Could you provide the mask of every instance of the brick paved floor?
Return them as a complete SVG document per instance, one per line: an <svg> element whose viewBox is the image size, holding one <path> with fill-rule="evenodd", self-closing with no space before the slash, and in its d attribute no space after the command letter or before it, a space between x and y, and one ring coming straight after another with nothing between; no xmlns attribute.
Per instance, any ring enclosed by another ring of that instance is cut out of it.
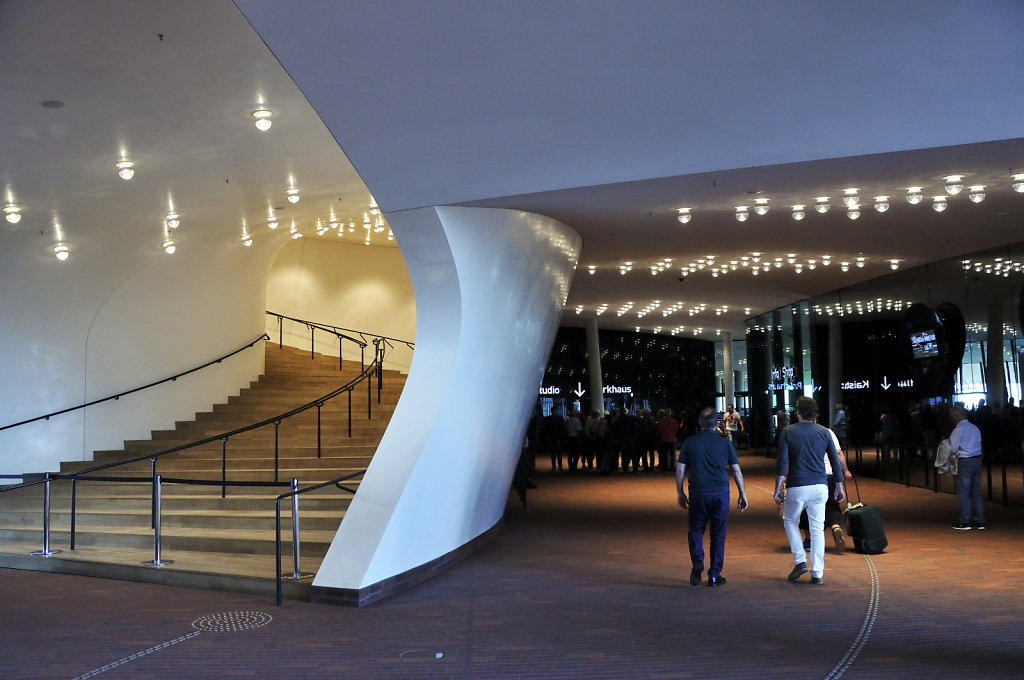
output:
<svg viewBox="0 0 1024 680"><path fill-rule="evenodd" d="M731 513L725 570L729 583L720 589L689 587L684 529L686 513L675 505L673 477L659 474L599 476L539 472L525 511L511 495L505 529L493 543L442 575L407 592L360 610L288 601L280 608L265 598L48 573L0 570L0 676L6 679L100 677L105 679L226 678L595 678L758 678L871 680L889 678L1024 678L1024 510L988 504L990 531L955 532L956 502L951 495L861 479L863 499L881 507L891 547L881 556L827 555L824 587L786 582L791 561L771 493L773 462L749 455L741 457L752 506L745 514Z"/></svg>

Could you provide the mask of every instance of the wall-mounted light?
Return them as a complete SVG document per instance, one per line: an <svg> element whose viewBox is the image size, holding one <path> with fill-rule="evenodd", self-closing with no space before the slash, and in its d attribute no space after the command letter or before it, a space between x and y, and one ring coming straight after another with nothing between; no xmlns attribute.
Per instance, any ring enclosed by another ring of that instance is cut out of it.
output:
<svg viewBox="0 0 1024 680"><path fill-rule="evenodd" d="M754 212L759 215L765 215L769 211L768 198L756 198L755 201Z"/></svg>
<svg viewBox="0 0 1024 680"><path fill-rule="evenodd" d="M291 187L286 190L287 201L294 204L299 202L301 198L298 188Z"/></svg>
<svg viewBox="0 0 1024 680"><path fill-rule="evenodd" d="M53 251L57 259L61 261L66 261L69 256L69 249L67 245L63 243L60 243L54 247Z"/></svg>
<svg viewBox="0 0 1024 680"><path fill-rule="evenodd" d="M853 204L848 204L847 217L852 220L856 220L860 217L861 213L859 205L856 203L851 203Z"/></svg>
<svg viewBox="0 0 1024 680"><path fill-rule="evenodd" d="M798 221L803 220L806 214L805 209L805 205L800 204L792 206L792 216L794 220Z"/></svg>
<svg viewBox="0 0 1024 680"><path fill-rule="evenodd" d="M924 197L922 191L924 187L917 186L907 187L907 194L906 199L909 204L914 205L921 203Z"/></svg>
<svg viewBox="0 0 1024 680"><path fill-rule="evenodd" d="M257 129L264 132L270 129L272 125L272 111L262 108L252 112L251 114L254 119L254 124Z"/></svg>
<svg viewBox="0 0 1024 680"><path fill-rule="evenodd" d="M173 254L176 250L176 245L174 240L170 239L166 239L161 245L165 253L169 255Z"/></svg>
<svg viewBox="0 0 1024 680"><path fill-rule="evenodd" d="M294 221L292 219L290 230L289 232L292 239L298 239L302 237L302 234L298 230Z"/></svg>
<svg viewBox="0 0 1024 680"><path fill-rule="evenodd" d="M135 173L134 166L134 162L126 160L122 160L115 164L119 177L126 181L132 179Z"/></svg>
<svg viewBox="0 0 1024 680"><path fill-rule="evenodd" d="M890 260L890 268L894 271L898 269L900 265L900 261L897 259L894 259Z"/></svg>
<svg viewBox="0 0 1024 680"><path fill-rule="evenodd" d="M828 266L830 265L832 260L832 256L827 254L826 255L822 255L821 262L823 266Z"/></svg>
<svg viewBox="0 0 1024 680"><path fill-rule="evenodd" d="M1014 191L1020 193L1024 193L1024 174L1015 174L1012 178L1012 182L1011 187Z"/></svg>
<svg viewBox="0 0 1024 680"><path fill-rule="evenodd" d="M858 188L847 188L843 190L844 195L843 200L844 204L849 208L859 203Z"/></svg>
<svg viewBox="0 0 1024 680"><path fill-rule="evenodd" d="M692 218L691 209L689 208L677 208L677 219L680 223L685 224L690 222Z"/></svg>
<svg viewBox="0 0 1024 680"><path fill-rule="evenodd" d="M850 268L850 264L849 261L841 261L840 264L840 268L843 273L848 272Z"/></svg>
<svg viewBox="0 0 1024 680"><path fill-rule="evenodd" d="M941 212L945 211L948 205L947 200L945 196L934 196L933 201L932 208L937 212Z"/></svg>
<svg viewBox="0 0 1024 680"><path fill-rule="evenodd" d="M15 204L11 203L5 206L3 210L6 221L12 224L17 224L21 219L21 207Z"/></svg>
<svg viewBox="0 0 1024 680"><path fill-rule="evenodd" d="M825 196L815 198L816 202L814 208L818 213L823 214L827 212L830 208L830 198Z"/></svg>
<svg viewBox="0 0 1024 680"><path fill-rule="evenodd" d="M874 208L877 212L882 213L886 212L890 206L889 200L889 196L880 195L874 197Z"/></svg>
<svg viewBox="0 0 1024 680"><path fill-rule="evenodd" d="M968 197L971 202L979 203L985 199L985 187L982 185L975 185L970 187Z"/></svg>
<svg viewBox="0 0 1024 680"><path fill-rule="evenodd" d="M948 195L956 195L962 192L964 188L963 179L963 175L950 175L945 177L945 190Z"/></svg>
<svg viewBox="0 0 1024 680"><path fill-rule="evenodd" d="M749 217L748 206L737 206L736 208L735 217L737 221L742 222L746 221Z"/></svg>
<svg viewBox="0 0 1024 680"><path fill-rule="evenodd" d="M168 228L173 229L177 229L180 225L180 217L178 213L174 212L169 212L165 217L165 224Z"/></svg>
<svg viewBox="0 0 1024 680"><path fill-rule="evenodd" d="M267 224L268 228L272 230L277 229L279 223L276 215L272 209L268 211Z"/></svg>
<svg viewBox="0 0 1024 680"><path fill-rule="evenodd" d="M862 268L865 266L866 262L866 258L864 257L857 257L856 260L856 265L858 268Z"/></svg>

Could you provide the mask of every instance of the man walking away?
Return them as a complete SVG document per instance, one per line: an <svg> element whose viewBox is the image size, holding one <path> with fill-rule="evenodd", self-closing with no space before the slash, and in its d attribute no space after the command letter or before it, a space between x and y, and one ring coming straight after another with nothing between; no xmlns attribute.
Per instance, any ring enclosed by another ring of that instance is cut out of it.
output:
<svg viewBox="0 0 1024 680"><path fill-rule="evenodd" d="M689 581L692 586L699 585L704 567L703 536L708 523L711 527L710 546L710 566L708 570L708 586L715 587L726 584L726 579L721 575L724 559L727 520L730 502L729 485L729 472L734 477L738 492L738 508L742 513L748 505L743 478L735 451L731 443L716 434L716 411L709 407L701 411L698 420L700 432L684 441L676 465L676 477L678 504L689 511L688 543L692 567ZM684 491L683 482L689 472L689 499Z"/></svg>
<svg viewBox="0 0 1024 680"><path fill-rule="evenodd" d="M819 530L811 531L811 544L810 569L808 569L807 556L799 529L799 517L806 510L810 527L823 527L825 505L829 492L824 462L826 454L834 471L842 469L831 434L823 427L814 422L817 415L816 401L808 397L801 397L796 404L797 423L786 427L780 435L775 496L776 502L784 505L784 526L795 564L788 578L794 582L810 570L812 584L823 585L824 559L824 534ZM845 498L841 476L837 476L835 487L835 501L840 502Z"/></svg>

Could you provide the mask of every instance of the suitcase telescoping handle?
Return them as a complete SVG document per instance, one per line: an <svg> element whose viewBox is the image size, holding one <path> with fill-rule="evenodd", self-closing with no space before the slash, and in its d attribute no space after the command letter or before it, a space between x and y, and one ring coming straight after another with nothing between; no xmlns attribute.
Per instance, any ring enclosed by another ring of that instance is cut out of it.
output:
<svg viewBox="0 0 1024 680"><path fill-rule="evenodd" d="M851 474L851 478L854 482L855 488L857 495L857 502L854 506L851 502L847 493L847 499L848 507L855 507L863 505L859 491L859 487L856 476ZM843 483L844 489L844 493L846 493L846 484L844 478Z"/></svg>

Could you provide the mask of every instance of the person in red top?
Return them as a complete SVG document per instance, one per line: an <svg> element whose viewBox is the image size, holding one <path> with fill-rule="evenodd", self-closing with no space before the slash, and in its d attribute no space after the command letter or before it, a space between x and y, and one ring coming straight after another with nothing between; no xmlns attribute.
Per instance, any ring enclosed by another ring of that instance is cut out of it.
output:
<svg viewBox="0 0 1024 680"><path fill-rule="evenodd" d="M675 461L675 444L679 423L672 415L670 410L665 409L659 413L659 418L656 423L658 435L658 450L659 454L658 469L663 472L671 472Z"/></svg>

